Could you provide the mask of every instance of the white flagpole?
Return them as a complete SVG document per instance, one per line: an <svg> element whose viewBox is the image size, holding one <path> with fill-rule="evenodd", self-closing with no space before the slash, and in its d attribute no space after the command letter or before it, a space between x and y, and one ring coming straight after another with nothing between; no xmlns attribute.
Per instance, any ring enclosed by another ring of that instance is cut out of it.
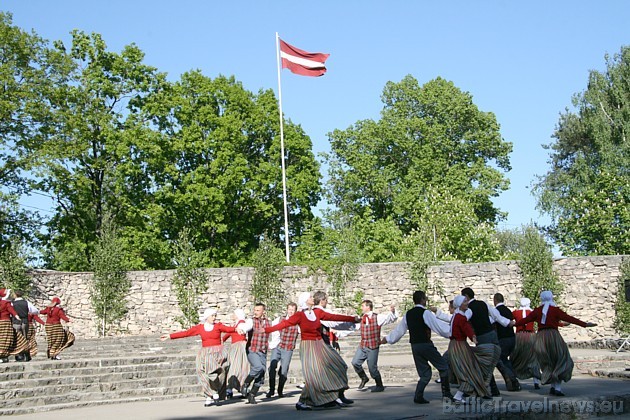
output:
<svg viewBox="0 0 630 420"><path fill-rule="evenodd" d="M283 123L282 101L281 84L281 64L280 55L279 36L277 32L276 33L277 60L278 76L278 85L279 107L280 131L281 158L282 176L283 197L284 217L285 248L286 262L290 262L290 243L288 221L287 196L286 187L285 157L284 148Z"/></svg>

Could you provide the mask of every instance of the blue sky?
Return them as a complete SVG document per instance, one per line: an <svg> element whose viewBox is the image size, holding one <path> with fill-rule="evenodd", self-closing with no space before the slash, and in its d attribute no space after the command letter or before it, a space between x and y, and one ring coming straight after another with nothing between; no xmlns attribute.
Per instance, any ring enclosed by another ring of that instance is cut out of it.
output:
<svg viewBox="0 0 630 420"><path fill-rule="evenodd" d="M135 43L146 53L145 62L168 74L171 80L177 80L184 71L199 69L208 76L233 75L249 90L272 89L277 92L276 31L286 41L304 50L331 53L327 63L328 73L320 78L299 77L284 70L282 74L282 97L285 116L303 127L312 140L315 154L329 151L327 134L335 129L345 129L359 120L380 118L382 89L388 81L398 82L410 73L423 84L439 76L451 81L459 88L472 94L474 103L482 110L495 113L504 139L513 143L512 170L508 174L512 187L495 200L495 204L509 215L502 227L515 228L532 221L549 222L535 210L535 199L528 188L536 177L548 171L548 153L540 145L549 143L560 112L571 105L571 96L586 89L589 70L605 70L605 53L614 54L629 43L630 1L611 1L418 1L322 0L317 2L260 0L221 2L209 1L117 0L99 1L2 0L0 10L12 13L14 24L50 40L61 39L69 45L71 29L100 33L111 51L120 51L124 45ZM24 204L46 208L41 197L35 197Z"/></svg>

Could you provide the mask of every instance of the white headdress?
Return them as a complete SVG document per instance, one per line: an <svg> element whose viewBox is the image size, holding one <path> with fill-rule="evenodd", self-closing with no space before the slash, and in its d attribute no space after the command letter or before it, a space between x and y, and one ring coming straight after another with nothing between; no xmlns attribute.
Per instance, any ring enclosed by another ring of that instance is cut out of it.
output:
<svg viewBox="0 0 630 420"><path fill-rule="evenodd" d="M529 310L531 311L530 305L531 301L530 299L526 297L522 297L520 300L520 308L518 308L522 310L522 317L525 318L526 316L526 311Z"/></svg>
<svg viewBox="0 0 630 420"><path fill-rule="evenodd" d="M246 316L244 310L239 308L239 309L234 310L234 314L238 320L245 320Z"/></svg>
<svg viewBox="0 0 630 420"><path fill-rule="evenodd" d="M544 324L546 323L547 314L548 312L548 308L551 306L556 306L556 304L553 300L553 295L551 291L543 291L540 295L542 305L543 303L542 316L541 323Z"/></svg>
<svg viewBox="0 0 630 420"><path fill-rule="evenodd" d="M302 309L306 309L309 307L308 302L309 298L311 297L311 293L309 292L304 292L299 295L298 300L298 306Z"/></svg>
<svg viewBox="0 0 630 420"><path fill-rule="evenodd" d="M210 316L218 314L216 310L212 308L207 308L200 317L200 321L201 323L205 323L206 321Z"/></svg>

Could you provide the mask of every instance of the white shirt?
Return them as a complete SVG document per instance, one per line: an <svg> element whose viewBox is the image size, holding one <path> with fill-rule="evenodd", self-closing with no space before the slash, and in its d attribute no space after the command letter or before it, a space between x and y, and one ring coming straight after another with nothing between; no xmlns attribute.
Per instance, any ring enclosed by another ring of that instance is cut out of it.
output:
<svg viewBox="0 0 630 420"><path fill-rule="evenodd" d="M328 321L320 320L321 324L331 329L335 329L337 331L350 331L350 332L355 330L355 322L335 321ZM312 309L318 308L328 313L334 313L326 308L325 308L320 305L315 305Z"/></svg>
<svg viewBox="0 0 630 420"><path fill-rule="evenodd" d="M269 349L270 350L271 350L277 347L280 343L281 342L280 331L275 331L270 334ZM272 327L278 324L282 321L280 320L285 320L290 318L289 316L285 316L283 317L278 317L272 321ZM298 332L300 332L300 329L298 324Z"/></svg>
<svg viewBox="0 0 630 420"><path fill-rule="evenodd" d="M439 322L434 313L429 310L425 310L423 316L424 323L433 331L445 338L450 338L450 330L449 325L443 322ZM388 344L393 344L399 341L404 335L407 332L408 328L405 315L394 329L386 337ZM423 305L418 304L414 306L426 309Z"/></svg>
<svg viewBox="0 0 630 420"><path fill-rule="evenodd" d="M490 323L498 323L502 325L504 327L508 327L511 321L508 319L502 316L495 307L493 307L486 302L482 302L485 303L488 309L489 319ZM474 298L469 300L469 303L475 300Z"/></svg>
<svg viewBox="0 0 630 420"><path fill-rule="evenodd" d="M438 308L436 314L436 318L439 320L449 323L451 322L453 315L448 312L445 312ZM467 309L464 314L469 321L472 315L472 311L469 309Z"/></svg>

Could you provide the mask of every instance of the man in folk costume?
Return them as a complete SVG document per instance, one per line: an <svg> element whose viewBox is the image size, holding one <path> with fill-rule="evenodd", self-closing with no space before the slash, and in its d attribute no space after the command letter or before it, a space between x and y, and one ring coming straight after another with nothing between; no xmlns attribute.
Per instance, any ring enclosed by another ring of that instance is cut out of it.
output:
<svg viewBox="0 0 630 420"><path fill-rule="evenodd" d="M506 327L496 323L496 330L501 350L500 360L505 368L501 373L509 376L503 376L509 391L519 391L521 388L513 368L511 360L511 355L515 347L515 338L514 327L510 325ZM494 305L499 314L510 321L514 319L512 312L505 305L505 299L501 293L496 293L493 297Z"/></svg>
<svg viewBox="0 0 630 420"><path fill-rule="evenodd" d="M515 346L511 356L511 360L514 372L518 379L524 380L533 377L534 389L540 389L540 381L541 377L540 368L534 348L534 344L536 337L534 322L529 323L516 327ZM527 317L532 311L530 307L531 302L529 298L524 297L520 299L520 307L512 312L516 322Z"/></svg>
<svg viewBox="0 0 630 420"><path fill-rule="evenodd" d="M431 379L431 370L429 363L439 371L443 398L452 399L448 377L448 366L447 362L434 345L431 339L431 330L446 338L450 338L450 329L448 324L438 320L433 312L426 309L427 297L424 291L416 291L413 295L414 307L408 311L395 328L388 336L381 339L381 344L393 344L399 341L408 329L409 331L412 353L419 378L414 395L414 402L418 404L426 404L430 402L424 398L424 391Z"/></svg>
<svg viewBox="0 0 630 420"><path fill-rule="evenodd" d="M485 365L489 373L487 376L492 396L499 396L500 392L492 373L495 367L502 373L505 369L500 359L501 350L499 344L497 333L492 323L495 322L506 327L514 322L504 317L498 312L496 308L491 307L487 302L475 299L474 291L470 288L463 288L461 294L467 299L468 307L472 313L472 315L469 320L475 333L478 343L477 347L480 347L478 356L481 363ZM505 379L508 375L503 375Z"/></svg>
<svg viewBox="0 0 630 420"><path fill-rule="evenodd" d="M542 372L542 384L552 384L549 395L564 396L561 387L562 381L567 382L571 379L574 364L566 344L559 333L558 328L562 321L585 327L593 327L598 324L584 322L567 314L555 305L551 291L543 291L540 296L541 300L541 305L524 318L516 322L517 327L532 322L538 322L538 331L534 347Z"/></svg>
<svg viewBox="0 0 630 420"><path fill-rule="evenodd" d="M272 333L269 348L272 350L269 368L269 390L265 397L270 398L275 395L275 387L276 373L279 362L280 364L277 392L279 397L283 397L284 386L288 378L288 371L298 335L299 335L299 326L295 325ZM278 318L272 322L272 326L277 324L282 320L288 319L297 312L297 304L292 302L287 305L287 310L286 315Z"/></svg>
<svg viewBox="0 0 630 420"><path fill-rule="evenodd" d="M390 311L384 314L375 314L373 311L373 302L370 300L364 300L361 304L362 314L361 321L359 325L361 340L353 358L351 363L355 371L361 379L358 389L363 389L369 380L362 366L367 361L368 368L370 375L376 382L376 386L372 388L372 392L380 392L385 391L380 373L378 369L378 358L382 326L395 322L397 318L394 305L390 307Z"/></svg>
<svg viewBox="0 0 630 420"><path fill-rule="evenodd" d="M257 404L255 398L260 388L264 383L264 379L266 368L269 334L263 330L271 325L266 316L266 306L262 303L256 303L254 307L254 314L252 320L251 328L248 332L247 357L250 364L250 372L245 380L241 390L242 395L246 397L249 404ZM250 388L252 381L254 385Z"/></svg>
<svg viewBox="0 0 630 420"><path fill-rule="evenodd" d="M25 338L26 342L30 344L30 320L29 315L39 315L39 310L23 297L23 293L20 289L15 291L15 298L12 304L19 317L19 320L14 321L14 328ZM30 345L27 345L23 352L15 356L16 361L31 361Z"/></svg>

